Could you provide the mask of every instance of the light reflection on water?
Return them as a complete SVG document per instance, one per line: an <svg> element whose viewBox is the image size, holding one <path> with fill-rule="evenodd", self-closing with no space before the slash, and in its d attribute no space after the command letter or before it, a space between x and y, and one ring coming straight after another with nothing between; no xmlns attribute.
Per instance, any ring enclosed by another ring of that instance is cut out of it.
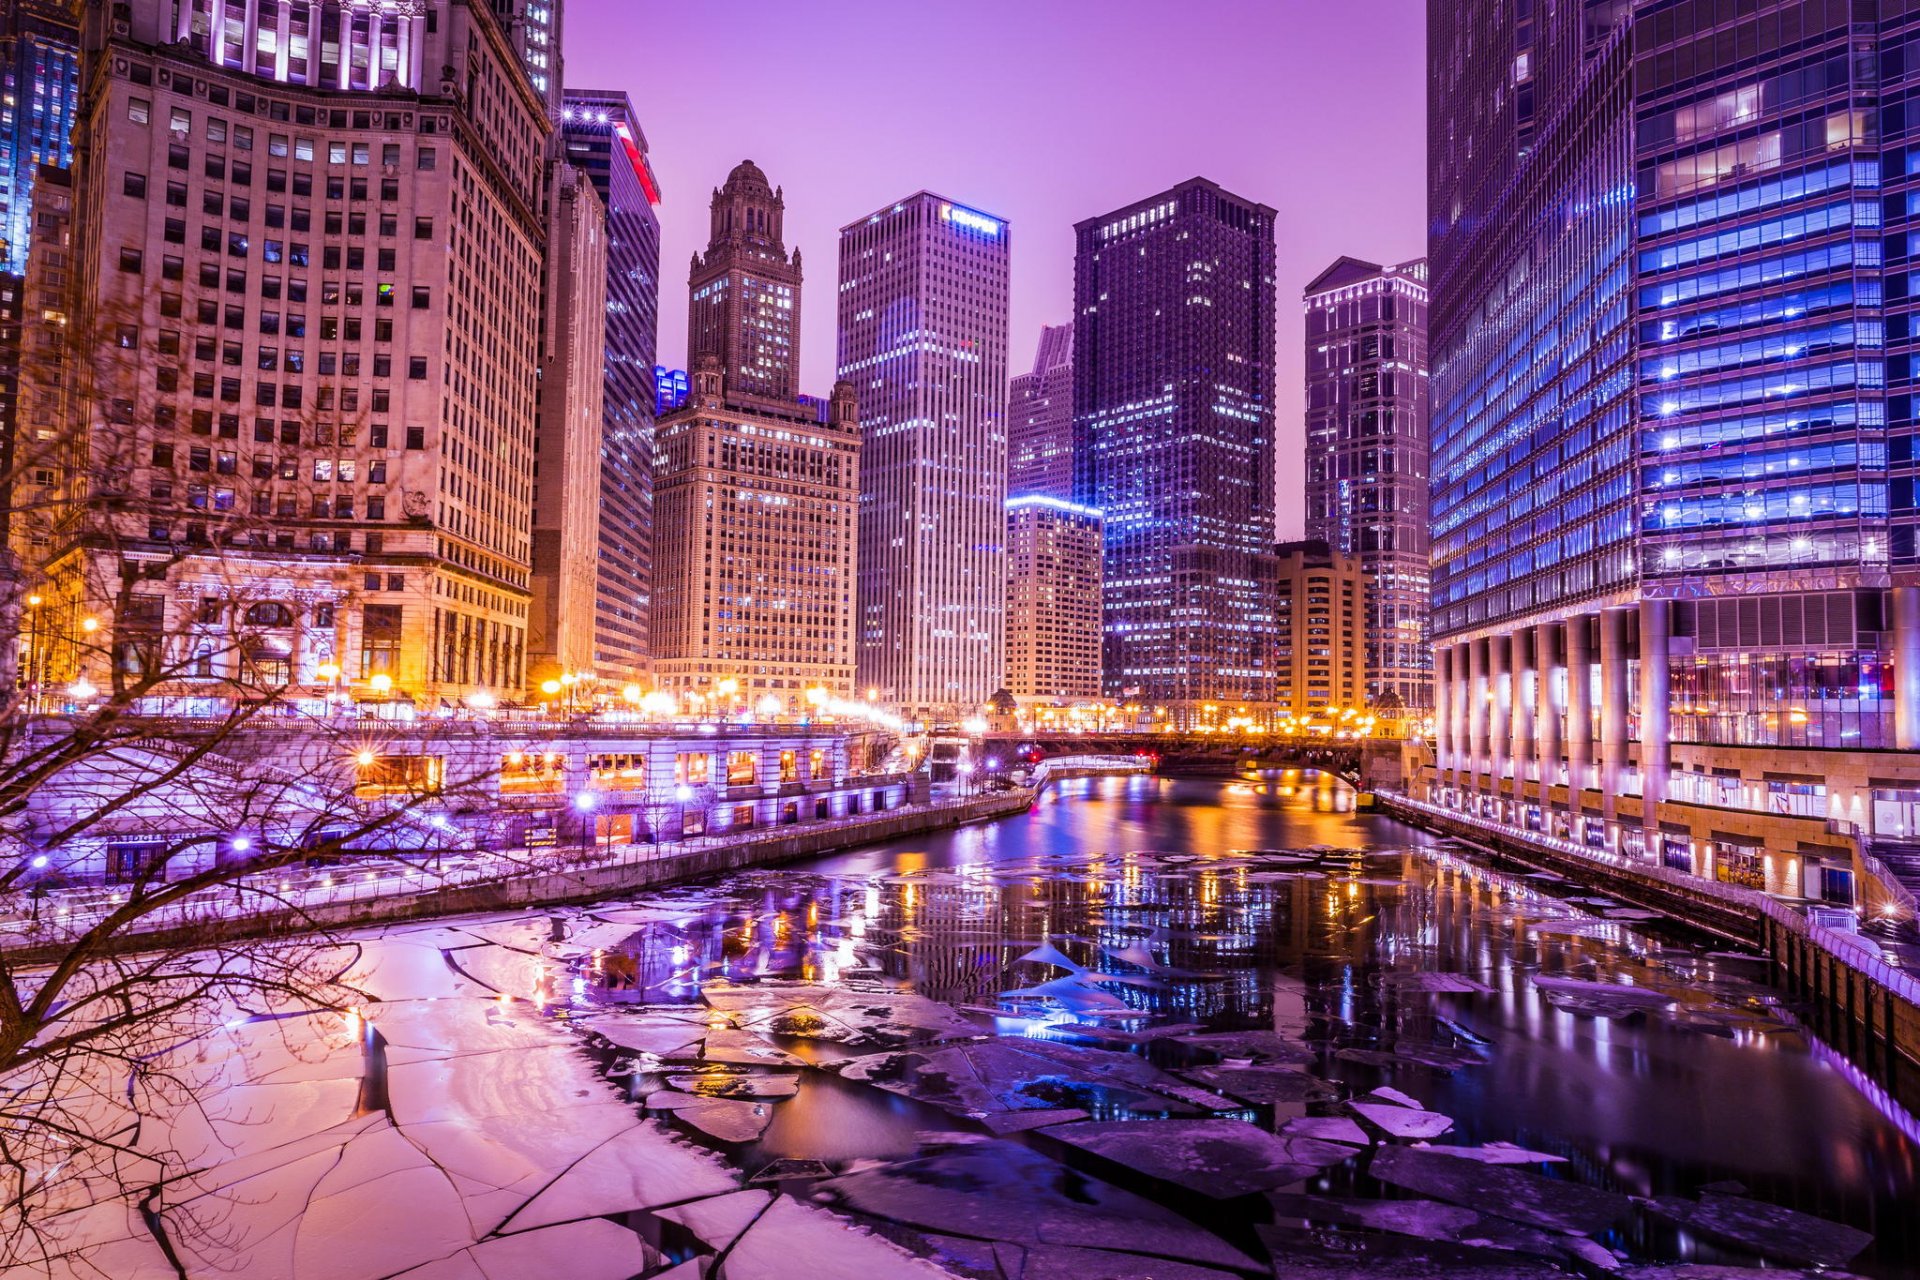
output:
<svg viewBox="0 0 1920 1280"><path fill-rule="evenodd" d="M983 1031L1068 1038L1081 1013L1002 996L1050 976L1016 959L1049 938L1076 963L1130 979L1105 988L1144 1017L1103 1022L1124 1031L1187 1022L1213 1030L1273 1029L1308 1045L1315 1074L1358 1093L1389 1084L1456 1120L1447 1143L1507 1142L1568 1157L1560 1174L1636 1195L1695 1194L1703 1184L1738 1180L1760 1199L1856 1224L1879 1240L1851 1269L1893 1277L1920 1260L1920 1156L1910 1118L1883 1096L1878 1109L1850 1080L1861 1073L1811 1042L1765 981L1765 967L1668 928L1610 921L1561 900L1584 890L1466 864L1407 827L1351 812L1351 792L1311 774L1250 782L1139 778L1068 782L1026 816L664 895L687 903L687 917L642 929L619 950L635 974L615 1000L697 1002L700 980L775 977L823 983L886 978L977 1016ZM963 1127L943 1111L812 1071L742 1164L788 1155L834 1161L909 1156L927 1131ZM1534 972L1655 987L1675 1002L1662 1012L1612 1019L1556 1008L1528 978ZM1297 850L1321 844L1354 854L1296 864L1233 856L1239 850ZM1485 993L1422 993L1407 976L1445 972L1475 980ZM1149 940L1168 971L1143 974L1111 953ZM1169 1069L1208 1061L1170 1040L1140 1050ZM812 1061L868 1051L797 1039L782 1045ZM1326 1106L1282 1103L1245 1113L1268 1126ZM1676 1242L1656 1235L1630 1242L1637 1256L1673 1257ZM1334 1190L1377 1194L1365 1177L1349 1174Z"/></svg>

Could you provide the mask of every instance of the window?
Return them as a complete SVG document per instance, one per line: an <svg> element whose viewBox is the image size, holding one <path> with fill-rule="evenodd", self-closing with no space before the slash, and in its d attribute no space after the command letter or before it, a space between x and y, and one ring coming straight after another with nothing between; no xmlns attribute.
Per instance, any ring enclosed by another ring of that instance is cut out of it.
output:
<svg viewBox="0 0 1920 1280"><path fill-rule="evenodd" d="M421 285L412 286L412 308L417 309L426 309L430 307L430 287Z"/></svg>
<svg viewBox="0 0 1920 1280"><path fill-rule="evenodd" d="M403 606L395 604L368 604L363 607L361 670L362 679L381 673L393 674L397 669L403 619Z"/></svg>
<svg viewBox="0 0 1920 1280"><path fill-rule="evenodd" d="M119 254L119 269L124 272L138 272L142 269L143 261L143 251L136 248L123 247Z"/></svg>
<svg viewBox="0 0 1920 1280"><path fill-rule="evenodd" d="M704 785L709 781L711 762L710 753L678 753L675 758L675 783L682 785Z"/></svg>
<svg viewBox="0 0 1920 1280"><path fill-rule="evenodd" d="M429 171L436 168L437 155L435 147L423 146L418 149L416 156L416 170Z"/></svg>
<svg viewBox="0 0 1920 1280"><path fill-rule="evenodd" d="M128 172L123 175L123 194L128 197L135 198L145 198L147 182L146 175L138 173Z"/></svg>
<svg viewBox="0 0 1920 1280"><path fill-rule="evenodd" d="M729 752L727 759L727 781L729 785L746 785L754 783L757 779L757 753L751 750Z"/></svg>
<svg viewBox="0 0 1920 1280"><path fill-rule="evenodd" d="M433 219L429 217L416 217L415 221L414 236L415 240L430 240L433 235Z"/></svg>
<svg viewBox="0 0 1920 1280"><path fill-rule="evenodd" d="M797 782L799 778L798 755L795 750L783 750L779 755L780 782L785 783Z"/></svg>
<svg viewBox="0 0 1920 1280"><path fill-rule="evenodd" d="M426 356L411 356L409 360L409 368L408 377L412 380L425 380L428 375L428 361Z"/></svg>
<svg viewBox="0 0 1920 1280"><path fill-rule="evenodd" d="M149 123L151 104L150 100L143 98L133 97L128 100L127 116L131 122L144 125Z"/></svg>

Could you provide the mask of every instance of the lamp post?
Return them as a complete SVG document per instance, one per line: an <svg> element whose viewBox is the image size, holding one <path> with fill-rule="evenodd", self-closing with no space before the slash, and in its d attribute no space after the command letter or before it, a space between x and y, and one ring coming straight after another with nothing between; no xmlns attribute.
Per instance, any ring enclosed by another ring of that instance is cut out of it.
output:
<svg viewBox="0 0 1920 1280"><path fill-rule="evenodd" d="M26 679L29 714L37 714L40 707L40 607L44 602L43 597L36 593L25 598L29 613L29 632Z"/></svg>

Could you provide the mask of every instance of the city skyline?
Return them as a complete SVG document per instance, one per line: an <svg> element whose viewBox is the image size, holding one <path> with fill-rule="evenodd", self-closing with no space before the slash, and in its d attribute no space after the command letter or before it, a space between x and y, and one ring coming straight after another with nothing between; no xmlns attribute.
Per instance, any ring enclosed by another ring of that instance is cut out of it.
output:
<svg viewBox="0 0 1920 1280"><path fill-rule="evenodd" d="M911 40L929 80L981 84L979 67L993 64L992 89L953 112L892 112L857 94L791 94L773 114L755 96L713 94L697 58L649 57L641 74L618 40L592 38L628 25L628 7L613 0L571 0L567 12L568 82L624 89L646 103L645 123L665 197L659 211L668 275L708 238L707 194L724 168L749 157L787 186L786 243L802 250L816 274L830 269L839 227L918 188L943 191L1000 215L1022 232L1011 267L1010 328L1015 369L1026 369L1039 328L1072 318L1073 223L1199 175L1276 209L1276 287L1289 299L1341 254L1394 263L1423 256L1423 18L1418 0L1385 0L1364 15L1302 0L1281 0L1249 13L1226 6L1199 9L1155 43L1128 38L1155 10L1147 3L973 6L963 24L870 0L833 0L809 6L809 22L794 22L790 7L753 0L730 9L729 46L741 60L797 65L887 65L902 41ZM1303 327L1297 305L1278 308L1276 376L1277 537L1302 537ZM800 386L822 392L834 381L834 308L815 305L802 325ZM648 15L649 40L659 49L692 49L712 35L704 10L668 6ZM685 296L665 287L660 302L661 364L684 369ZM1206 94L1140 92L1162 67L1198 65L1209 65ZM1038 159L1011 159L1038 120L1054 121ZM1354 163L1357 138L1365 138L1365 164ZM1373 86L1364 96L1345 92L1361 80Z"/></svg>

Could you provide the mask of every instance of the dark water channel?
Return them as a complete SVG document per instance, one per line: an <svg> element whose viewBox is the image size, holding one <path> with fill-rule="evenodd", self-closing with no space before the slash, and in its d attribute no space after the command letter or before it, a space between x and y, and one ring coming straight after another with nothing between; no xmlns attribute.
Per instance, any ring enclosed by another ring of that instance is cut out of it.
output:
<svg viewBox="0 0 1920 1280"><path fill-rule="evenodd" d="M772 1117L756 1139L715 1144L750 1172L777 1160L820 1161L846 1185L820 1183L847 1208L928 1238L1000 1238L993 1223L915 1199L916 1192L1021 1196L1052 1176L1068 1201L1099 1198L1074 1180L1086 1174L1167 1207L1284 1275L1288 1240L1316 1259L1360 1223L1353 1202L1443 1201L1477 1210L1510 1197L1507 1172L1638 1197L1788 1208L1873 1235L1843 1270L1880 1277L1920 1275L1920 1124L1807 1032L1757 962L1567 883L1476 864L1417 830L1350 811L1351 793L1309 773L1248 782L1138 778L1066 783L1027 816L648 898L667 908L617 948L618 992L593 984L588 1000L649 1010L702 1008L702 988L903 989L1011 1044L1127 1052L1146 1076L1048 1066L956 1086L951 1062L885 1057L900 1036L780 1034L803 1024L738 1017L795 1059L777 1063L799 1086L765 1104ZM1447 1159L1456 1186L1415 1188L1374 1176L1382 1151L1420 1139L1369 1133L1348 1159L1321 1157L1297 1179L1239 1196L1156 1177L1149 1162L1060 1143L1046 1126L1017 1132L1007 1113L1075 1109L1094 1122L1236 1117L1270 1133L1320 1133L1300 1121L1356 1115L1349 1105L1383 1086L1452 1123L1435 1145L1511 1144L1535 1155L1503 1166ZM1617 1264L1787 1265L1811 1260L1784 1229L1688 1229L1636 1202L1608 1226L1584 1233ZM1442 1216L1398 1239L1441 1241L1438 1258L1482 1259L1485 1231ZM1597 1274L1595 1259L1518 1231L1513 1275L1541 1265ZM1157 1245L1148 1251L1232 1273L1234 1259ZM642 1053L632 1087L641 1099L670 1072ZM1394 1246L1354 1257L1354 1273L1390 1274ZM990 1274L962 1241L943 1260ZM757 1066L709 1066L721 1085ZM1231 1032L1269 1033L1244 1043L1205 1038ZM1196 1103L1193 1091L1222 1094L1235 1105Z"/></svg>

